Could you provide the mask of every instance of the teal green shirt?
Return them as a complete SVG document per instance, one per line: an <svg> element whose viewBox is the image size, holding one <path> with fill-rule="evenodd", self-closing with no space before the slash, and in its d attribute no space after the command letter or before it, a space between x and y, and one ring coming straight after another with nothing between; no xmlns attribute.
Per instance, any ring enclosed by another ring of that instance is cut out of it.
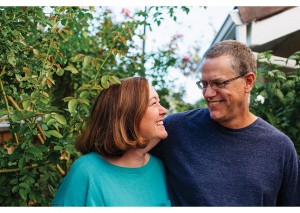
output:
<svg viewBox="0 0 300 213"><path fill-rule="evenodd" d="M167 193L165 175L163 166L160 160L151 155L148 163L144 166L137 168L127 168L114 165L106 161L96 152L92 152L82 156L75 161L67 175L63 179L53 200L50 206L170 206L170 202Z"/></svg>

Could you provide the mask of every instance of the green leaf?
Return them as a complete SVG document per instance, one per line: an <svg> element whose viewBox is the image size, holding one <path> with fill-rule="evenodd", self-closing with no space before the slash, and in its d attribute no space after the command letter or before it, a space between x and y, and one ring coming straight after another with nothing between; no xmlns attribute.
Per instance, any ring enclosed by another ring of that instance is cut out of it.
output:
<svg viewBox="0 0 300 213"><path fill-rule="evenodd" d="M26 160L24 156L20 158L18 163L18 167L21 169L25 167L26 163Z"/></svg>
<svg viewBox="0 0 300 213"><path fill-rule="evenodd" d="M15 67L16 65L16 61L15 56L13 52L11 52L7 55L7 59L10 64Z"/></svg>
<svg viewBox="0 0 300 213"><path fill-rule="evenodd" d="M67 151L70 151L68 152L73 153L75 149L74 145L69 145L71 144L67 145L65 146L67 147L65 147Z"/></svg>
<svg viewBox="0 0 300 213"><path fill-rule="evenodd" d="M42 103L47 104L49 103L49 99L47 98L42 98L40 99Z"/></svg>
<svg viewBox="0 0 300 213"><path fill-rule="evenodd" d="M49 94L45 92L42 92L42 94L45 98L49 98Z"/></svg>
<svg viewBox="0 0 300 213"><path fill-rule="evenodd" d="M67 125L67 122L64 116L59 114L53 114L52 117L62 125L65 125L63 126Z"/></svg>
<svg viewBox="0 0 300 213"><path fill-rule="evenodd" d="M27 198L27 193L25 189L20 189L19 192L20 195L23 200L26 200Z"/></svg>
<svg viewBox="0 0 300 213"><path fill-rule="evenodd" d="M91 86L91 84L84 84L77 90L86 90L90 88Z"/></svg>
<svg viewBox="0 0 300 213"><path fill-rule="evenodd" d="M46 132L53 136L57 138L62 138L63 137L58 131L54 130L50 130Z"/></svg>
<svg viewBox="0 0 300 213"><path fill-rule="evenodd" d="M100 85L96 85L91 88L94 90L103 90L103 89Z"/></svg>
<svg viewBox="0 0 300 213"><path fill-rule="evenodd" d="M70 65L66 67L65 66L64 70L69 71L73 74L77 74L78 72L78 70L72 65Z"/></svg>
<svg viewBox="0 0 300 213"><path fill-rule="evenodd" d="M85 68L89 66L91 61L92 57L88 56L85 56L83 63L83 68Z"/></svg>
<svg viewBox="0 0 300 213"><path fill-rule="evenodd" d="M30 107L31 101L29 100L25 100L27 101L23 101L22 104L23 108L26 109L29 107ZM1 117L1 116L0 115L0 117Z"/></svg>
<svg viewBox="0 0 300 213"><path fill-rule="evenodd" d="M69 112L72 113L76 110L78 104L78 100L76 99L71 99L73 100L69 101L68 106Z"/></svg>
<svg viewBox="0 0 300 213"><path fill-rule="evenodd" d="M20 81L27 81L32 78L30 76L26 76L22 78L21 77Z"/></svg>
<svg viewBox="0 0 300 213"><path fill-rule="evenodd" d="M27 148L26 151L26 155L27 153L29 157L31 153L32 156L33 154L33 158L32 159L38 158L36 159L42 159L43 157L43 153L47 151L49 149L46 146L42 145L34 145L32 146Z"/></svg>
<svg viewBox="0 0 300 213"><path fill-rule="evenodd" d="M39 55L39 51L35 49L33 49L34 56L35 55Z"/></svg>
<svg viewBox="0 0 300 213"><path fill-rule="evenodd" d="M8 114L8 111L5 109L0 109L0 117L1 117Z"/></svg>
<svg viewBox="0 0 300 213"><path fill-rule="evenodd" d="M27 184L22 182L22 183L19 184L20 187L26 189L31 187Z"/></svg>
<svg viewBox="0 0 300 213"><path fill-rule="evenodd" d="M12 117L11 115L11 119L14 123L15 122L22 120L23 116L22 116L21 112L20 112L16 110L14 110Z"/></svg>
<svg viewBox="0 0 300 213"><path fill-rule="evenodd" d="M31 98L33 99L37 97L38 96L38 92L37 91L33 91L31 94Z"/></svg>
<svg viewBox="0 0 300 213"><path fill-rule="evenodd" d="M54 150L56 151L60 151L64 149L63 148L62 146L55 145L57 146L54 146Z"/></svg>
<svg viewBox="0 0 300 213"><path fill-rule="evenodd" d="M284 100L284 96L281 90L277 89L275 91L276 96L281 100L279 101L283 101Z"/></svg>
<svg viewBox="0 0 300 213"><path fill-rule="evenodd" d="M115 76L109 76L109 79L110 83L115 84L121 84L121 82L119 78Z"/></svg>
<svg viewBox="0 0 300 213"><path fill-rule="evenodd" d="M63 101L66 102L70 101L71 100L75 98L70 96L68 97L63 98Z"/></svg>
<svg viewBox="0 0 300 213"><path fill-rule="evenodd" d="M44 124L42 124L41 127L43 130L48 130L48 126Z"/></svg>
<svg viewBox="0 0 300 213"><path fill-rule="evenodd" d="M21 81L22 80L22 76L18 74L15 75L15 76L18 81Z"/></svg>
<svg viewBox="0 0 300 213"><path fill-rule="evenodd" d="M15 193L18 191L19 187L17 186L15 186L12 188L12 192Z"/></svg>
<svg viewBox="0 0 300 213"><path fill-rule="evenodd" d="M101 82L102 87L106 89L109 88L109 82L108 81L109 77L106 75L104 75L103 77L102 75Z"/></svg>
<svg viewBox="0 0 300 213"><path fill-rule="evenodd" d="M32 133L35 135L36 135L40 132L39 131L35 129L31 131L33 132Z"/></svg>
<svg viewBox="0 0 300 213"><path fill-rule="evenodd" d="M56 119L52 119L52 118L48 121L47 122L47 126L51 126L53 124L57 122Z"/></svg>
<svg viewBox="0 0 300 213"><path fill-rule="evenodd" d="M274 72L270 71L268 73L269 76L274 77Z"/></svg>
<svg viewBox="0 0 300 213"><path fill-rule="evenodd" d="M90 98L90 95L88 91L84 91L80 93L79 97L82 98Z"/></svg>
<svg viewBox="0 0 300 213"><path fill-rule="evenodd" d="M40 152L47 152L48 151L48 147L44 145L35 145L35 146L39 151Z"/></svg>
<svg viewBox="0 0 300 213"><path fill-rule="evenodd" d="M27 119L32 118L35 114L36 113L32 112L26 110L22 110L23 118L23 119Z"/></svg>
<svg viewBox="0 0 300 213"><path fill-rule="evenodd" d="M64 69L58 68L60 69L57 69L56 73L58 76L62 76L64 73Z"/></svg>
<svg viewBox="0 0 300 213"><path fill-rule="evenodd" d="M17 178L13 178L10 182L11 185L16 185L18 183L18 179Z"/></svg>
<svg viewBox="0 0 300 213"><path fill-rule="evenodd" d="M49 138L51 137L51 134L46 131L44 131L44 133L48 139Z"/></svg>
<svg viewBox="0 0 300 213"><path fill-rule="evenodd" d="M86 105L90 105L90 103L88 99L84 98L79 98L77 99L79 103L82 103Z"/></svg>
<svg viewBox="0 0 300 213"><path fill-rule="evenodd" d="M83 19L84 17L84 13L80 12L77 16L79 20Z"/></svg>
<svg viewBox="0 0 300 213"><path fill-rule="evenodd" d="M84 56L83 54L80 54L76 55L74 58L73 56L72 62L77 62L81 60Z"/></svg>
<svg viewBox="0 0 300 213"><path fill-rule="evenodd" d="M44 119L44 121L43 119L44 123L48 122L52 117L52 115L50 114L45 114Z"/></svg>
<svg viewBox="0 0 300 213"><path fill-rule="evenodd" d="M29 199L32 200L36 200L36 197L34 192L32 191L30 191L29 194Z"/></svg>

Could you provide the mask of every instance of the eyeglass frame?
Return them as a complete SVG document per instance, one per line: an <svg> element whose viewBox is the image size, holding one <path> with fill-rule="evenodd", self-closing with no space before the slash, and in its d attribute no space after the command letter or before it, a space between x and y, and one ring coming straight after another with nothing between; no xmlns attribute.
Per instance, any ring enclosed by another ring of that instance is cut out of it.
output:
<svg viewBox="0 0 300 213"><path fill-rule="evenodd" d="M225 88L226 85L232 81L233 81L239 78L244 77L247 73L240 75L233 78L227 79L229 80L221 81L204 81L200 80L196 82L196 84L200 90L201 88L202 90L207 89L207 88L209 84L211 88L215 90L221 89ZM201 86L200 83L204 84L203 83L203 82L207 82L207 86L205 87ZM221 85L223 86L220 87L215 84L217 82Z"/></svg>

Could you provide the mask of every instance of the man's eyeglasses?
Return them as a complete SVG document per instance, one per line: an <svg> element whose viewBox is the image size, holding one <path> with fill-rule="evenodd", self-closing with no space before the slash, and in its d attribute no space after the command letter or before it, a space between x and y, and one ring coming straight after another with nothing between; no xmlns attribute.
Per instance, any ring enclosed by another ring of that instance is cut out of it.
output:
<svg viewBox="0 0 300 213"><path fill-rule="evenodd" d="M223 89L228 83L237 79L246 75L244 74L224 81L205 81L201 80L196 82L197 85L199 89L206 89L209 84L211 88L215 90L219 89Z"/></svg>

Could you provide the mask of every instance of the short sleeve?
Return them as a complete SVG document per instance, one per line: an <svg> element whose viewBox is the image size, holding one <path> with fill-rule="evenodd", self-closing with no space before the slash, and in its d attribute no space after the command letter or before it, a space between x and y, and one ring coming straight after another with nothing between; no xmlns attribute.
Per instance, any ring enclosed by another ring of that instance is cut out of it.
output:
<svg viewBox="0 0 300 213"><path fill-rule="evenodd" d="M58 188L58 190L51 204L51 206L85 206L86 204L86 199L88 191L89 179L85 172L84 171L83 166L84 166L79 160L75 161L67 175L64 177L60 184Z"/></svg>

